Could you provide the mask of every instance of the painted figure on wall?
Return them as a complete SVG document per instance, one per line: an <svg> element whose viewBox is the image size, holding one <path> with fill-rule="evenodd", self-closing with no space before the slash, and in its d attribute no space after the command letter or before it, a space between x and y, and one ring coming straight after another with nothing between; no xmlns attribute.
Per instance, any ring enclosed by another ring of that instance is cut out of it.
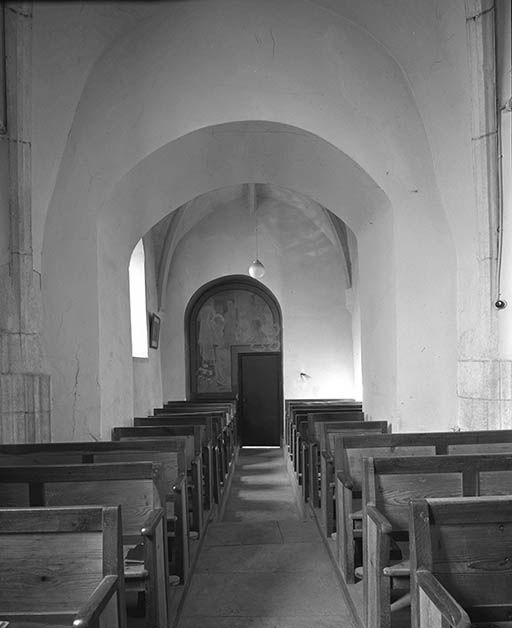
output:
<svg viewBox="0 0 512 628"><path fill-rule="evenodd" d="M197 393L232 392L232 355L236 355L232 348L240 347L250 351L276 351L280 349L280 326L267 303L258 295L242 289L220 292L206 301L198 312L197 319L198 330L197 339Z"/></svg>

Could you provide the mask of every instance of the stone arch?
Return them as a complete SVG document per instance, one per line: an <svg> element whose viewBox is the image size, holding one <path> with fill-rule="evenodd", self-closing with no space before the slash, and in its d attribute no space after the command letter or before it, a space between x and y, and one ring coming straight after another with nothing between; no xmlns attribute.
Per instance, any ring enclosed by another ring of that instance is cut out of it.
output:
<svg viewBox="0 0 512 628"><path fill-rule="evenodd" d="M233 4L227 14L206 3L167 3L160 12L114 42L94 68L81 97L62 161L46 222L42 261L45 304L44 338L53 378L56 426L73 412L87 433L106 433L117 412L128 417L130 396L124 344L124 298L112 299L110 276L124 283L128 249L158 220L202 192L243 182L273 182L311 197L341 217L357 235L362 255L361 280L371 313L384 290L388 295L381 323L363 320L368 345L395 343L381 352L391 364L376 364L369 354L366 364L371 411L376 416L417 415L421 408L432 408L427 419L453 414L454 379L448 365L455 351L455 255L449 229L438 194L427 138L413 97L401 69L384 48L362 29L313 5L286 0L282 3ZM433 404L418 390L418 373L425 370L438 375L442 402ZM223 144L232 172L226 172L213 148ZM148 187L151 166L158 174L161 187ZM364 277L379 282L378 298ZM443 312L442 324L432 328L440 306ZM81 363L77 387L71 366ZM283 147L295 143L290 159ZM253 24L266 36L254 38ZM373 370L394 374L380 378ZM404 337L395 344L397 328ZM111 320L122 321L113 331ZM411 358L418 367L410 371Z"/></svg>

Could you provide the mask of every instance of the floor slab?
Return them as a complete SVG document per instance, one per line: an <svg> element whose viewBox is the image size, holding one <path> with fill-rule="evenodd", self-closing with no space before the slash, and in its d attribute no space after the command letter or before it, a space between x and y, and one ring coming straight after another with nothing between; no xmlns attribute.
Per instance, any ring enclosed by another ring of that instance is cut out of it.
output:
<svg viewBox="0 0 512 628"><path fill-rule="evenodd" d="M211 524L208 529L205 540L205 547L220 545L243 545L283 543L283 538L277 521L273 521L251 522L226 522Z"/></svg>
<svg viewBox="0 0 512 628"><path fill-rule="evenodd" d="M203 549L196 566L196 573L232 573L275 572L293 573L300 572L307 573L313 576L332 575L332 568L329 562L323 558L325 550L320 541L319 543L302 543L275 545L251 545L230 547L227 553L225 546L207 547Z"/></svg>
<svg viewBox="0 0 512 628"><path fill-rule="evenodd" d="M332 574L314 574L299 572L294 573L255 572L251 573L194 573L182 614L183 617L199 615L210 616L274 616L303 617L323 617L348 615L338 584Z"/></svg>
<svg viewBox="0 0 512 628"><path fill-rule="evenodd" d="M313 519L302 517L281 450L248 450L242 449L235 469L222 521L210 524L189 587L178 624L179 628L353 628L352 617L345 601L327 551Z"/></svg>
<svg viewBox="0 0 512 628"><path fill-rule="evenodd" d="M184 618L180 624L180 628L353 628L352 624L348 618L342 617L317 617L313 618L303 617L260 617L262 616L252 617L243 616L235 617L216 617L197 616Z"/></svg>

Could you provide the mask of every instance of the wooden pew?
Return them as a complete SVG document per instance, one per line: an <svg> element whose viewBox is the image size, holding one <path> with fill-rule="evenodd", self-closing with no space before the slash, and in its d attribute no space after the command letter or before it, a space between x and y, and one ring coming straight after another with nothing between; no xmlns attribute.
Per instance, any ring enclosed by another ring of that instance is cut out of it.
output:
<svg viewBox="0 0 512 628"><path fill-rule="evenodd" d="M337 411L332 413L326 412L315 412L307 413L304 418L299 419L297 432L298 436L298 442L297 447L299 451L299 468L304 475L306 480L303 484L306 488L303 492L304 500L313 499L313 504L318 505L318 499L315 498L315 488L318 497L318 479L314 484L313 477L313 469L319 470L320 463L319 456L320 450L318 446L319 426L325 423L344 423L353 422L359 424L364 423L364 414L361 412L346 411L342 412Z"/></svg>
<svg viewBox="0 0 512 628"><path fill-rule="evenodd" d="M302 489L304 502L308 500L310 495L310 452L309 445L310 437L308 427L310 418L316 419L318 413L307 413L302 417L301 413L296 416L296 424L294 427L294 450L296 453L295 463L294 467L296 472L298 482ZM347 408L346 411L331 413L330 420L344 422L355 422L362 423L364 420L364 413L357 411L352 411ZM318 418L319 421L327 421L326 414L322 412Z"/></svg>
<svg viewBox="0 0 512 628"><path fill-rule="evenodd" d="M0 467L0 504L43 507L89 505L121 506L122 538L125 552L137 545L142 544L143 563L139 565L126 562L124 570L126 591L144 591L146 598L146 619L148 627L168 628L168 582L167 537L165 513L165 490L162 484L161 465L147 462L114 464L45 465Z"/></svg>
<svg viewBox="0 0 512 628"><path fill-rule="evenodd" d="M237 413L237 406L236 401L194 401L191 400L187 401L167 401L164 405L164 410L176 410L181 411L190 409L195 410L199 409L227 411L231 417L235 417Z"/></svg>
<svg viewBox="0 0 512 628"><path fill-rule="evenodd" d="M160 427L172 425L205 425L208 437L211 444L210 452L211 458L208 464L210 477L213 478L213 501L219 505L221 498L225 479L234 454L234 449L225 447L225 438L231 438L231 430L220 417L208 413L198 412L196 413L161 415L151 417L134 419L134 426L139 427L149 426ZM227 460L228 451L232 456Z"/></svg>
<svg viewBox="0 0 512 628"><path fill-rule="evenodd" d="M188 576L190 557L189 544L187 470L184 442L164 441L159 439L155 441L146 440L138 442L129 441L117 442L106 441L47 443L12 445L0 445L0 465L10 466L52 464L86 464L104 462L134 462L149 461L161 464L162 483L166 491L166 513L169 530L172 572L183 580Z"/></svg>
<svg viewBox="0 0 512 628"><path fill-rule="evenodd" d="M206 426L202 425L174 425L157 426L130 427L112 427L111 436L113 441L132 441L137 442L141 440L172 439L182 436L193 436L194 448L194 456L191 462L191 481L188 487L192 489L191 499L193 515L192 529L197 531L201 537L206 521L205 511L211 510L213 491L211 475L211 445L206 436Z"/></svg>
<svg viewBox="0 0 512 628"><path fill-rule="evenodd" d="M454 497L488 495L502 495L512 492L512 455L496 455L463 455L423 457L371 458L363 460L363 561L366 619L366 628L389 628L391 620L391 607L390 598L392 586L395 580L399 588L409 590L409 503L412 499L428 497ZM390 562L390 552L393 541L401 545L402 556L397 565Z"/></svg>
<svg viewBox="0 0 512 628"><path fill-rule="evenodd" d="M300 459L300 442L301 436L300 429L300 425L303 421L307 421L308 415L312 413L331 414L335 417L341 413L359 413L360 417L356 420L364 420L364 415L362 412L362 407L360 403L348 403L344 404L338 404L327 407L319 405L313 408L292 407L289 428L290 433L289 438L291 445L290 455L293 462L295 471L297 472Z"/></svg>
<svg viewBox="0 0 512 628"><path fill-rule="evenodd" d="M175 409L180 410L184 408L215 409L227 410L233 418L237 413L237 404L236 400L194 400L182 401L177 400L173 401L169 401L165 402L163 407L167 409Z"/></svg>
<svg viewBox="0 0 512 628"><path fill-rule="evenodd" d="M237 444L237 416L233 411L231 404L201 404L189 402L181 406L165 407L154 410L154 417L159 417L163 416L177 418L177 416L184 417L190 415L209 416L215 419L214 428L211 433L212 440L218 439L219 434L222 434L222 446L225 450L224 455L227 461L231 459Z"/></svg>
<svg viewBox="0 0 512 628"><path fill-rule="evenodd" d="M361 501L362 481L362 462L364 457L381 457L447 455L483 453L503 453L512 452L512 430L498 430L494 431L450 432L431 432L335 437L334 463L336 471L336 518L338 563L347 583L354 582L355 555L356 543L360 544L362 533L362 505Z"/></svg>
<svg viewBox="0 0 512 628"><path fill-rule="evenodd" d="M512 562L509 549L512 545L512 498L509 496L494 498L426 499L412 502L410 506L411 546L411 573L413 628L460 628L502 626L509 626L512 615L512 602L510 592L512 588Z"/></svg>
<svg viewBox="0 0 512 628"><path fill-rule="evenodd" d="M14 628L22 622L27 622L35 628L39 625L53 623L66 626L126 628L126 614L120 516L119 507L76 507L72 508L24 508L0 509L0 557L1 564L0 589L0 620L10 621L9 628Z"/></svg>
<svg viewBox="0 0 512 628"><path fill-rule="evenodd" d="M327 398L321 399L315 398L317 399L285 399L285 416L286 428L288 428L292 415L295 409L300 407L307 411L308 408L313 409L320 407L326 408L333 405L356 403L354 399L346 398ZM288 436L288 429L284 431ZM287 444L289 444L288 440Z"/></svg>
<svg viewBox="0 0 512 628"><path fill-rule="evenodd" d="M307 414L314 412L327 414L327 413L354 412L362 412L362 404L355 402L344 402L334 404L326 405L318 403L298 404L292 404L287 419L286 429L288 442L292 459L299 454L296 448L296 444L295 440L299 422L307 419Z"/></svg>
<svg viewBox="0 0 512 628"><path fill-rule="evenodd" d="M290 455L293 455L292 448L292 424L294 420L294 415L298 412L318 411L327 410L331 408L351 406L355 410L362 410L362 404L352 399L287 399L285 402L285 435L286 445L288 446Z"/></svg>
<svg viewBox="0 0 512 628"><path fill-rule="evenodd" d="M355 410L352 405L346 405L342 407L338 405L329 410L320 406L316 409L311 409L302 408L292 409L291 417L289 427L290 433L289 437L290 445L290 454L294 467L295 472L298 473L300 462L301 449L300 445L302 437L301 427L307 429L305 425L307 422L309 414L331 414L334 416L347 413L358 413L358 420L364 420L364 415L357 406Z"/></svg>
<svg viewBox="0 0 512 628"><path fill-rule="evenodd" d="M387 433L389 426L386 421L363 421L346 422L342 420L332 421L321 415L308 415L308 441L306 445L309 449L310 471L309 475L310 491L313 508L321 508L321 524L325 534L329 536L336 531L335 508L335 471L332 454L335 436L359 435L377 433Z"/></svg>

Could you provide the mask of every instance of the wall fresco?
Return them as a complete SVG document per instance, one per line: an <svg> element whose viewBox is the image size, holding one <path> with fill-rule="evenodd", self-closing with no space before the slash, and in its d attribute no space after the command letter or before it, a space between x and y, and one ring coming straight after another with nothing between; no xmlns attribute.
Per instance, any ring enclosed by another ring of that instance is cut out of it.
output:
<svg viewBox="0 0 512 628"><path fill-rule="evenodd" d="M275 319L274 314L263 298L247 290L226 290L218 293L207 300L198 312L196 322L197 336L197 346L195 354L197 358L196 379L198 393L212 393L235 392L237 382L232 379L237 367L232 362L237 359L237 350L250 351L279 351L281 347L280 335L281 331L279 321Z"/></svg>

